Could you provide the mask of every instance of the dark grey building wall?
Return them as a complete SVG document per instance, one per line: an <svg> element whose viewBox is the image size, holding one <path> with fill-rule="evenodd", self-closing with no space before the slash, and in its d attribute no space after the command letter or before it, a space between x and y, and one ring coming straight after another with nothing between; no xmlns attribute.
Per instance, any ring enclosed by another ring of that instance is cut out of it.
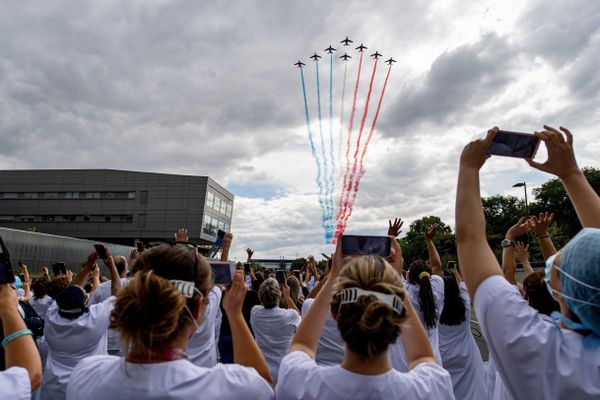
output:
<svg viewBox="0 0 600 400"><path fill-rule="evenodd" d="M132 244L134 239L168 239L180 227L188 228L191 242L200 243L212 242L217 228L230 228L234 195L208 177L112 170L0 170L0 226L19 229L34 229L40 232L90 239L106 240L118 243ZM207 198L219 198L219 207L215 210L215 201L207 202Z"/></svg>

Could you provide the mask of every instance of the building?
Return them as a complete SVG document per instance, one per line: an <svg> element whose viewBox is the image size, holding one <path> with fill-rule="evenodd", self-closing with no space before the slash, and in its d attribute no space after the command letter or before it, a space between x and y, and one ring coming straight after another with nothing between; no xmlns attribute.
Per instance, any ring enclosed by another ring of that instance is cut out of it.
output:
<svg viewBox="0 0 600 400"><path fill-rule="evenodd" d="M207 176L192 176L102 169L104 170L0 170L0 226L11 228L121 244L133 246L136 239L147 241L171 239L176 230L183 227L188 229L191 242L203 245L214 244L218 229L230 231L234 196L228 191Z"/></svg>

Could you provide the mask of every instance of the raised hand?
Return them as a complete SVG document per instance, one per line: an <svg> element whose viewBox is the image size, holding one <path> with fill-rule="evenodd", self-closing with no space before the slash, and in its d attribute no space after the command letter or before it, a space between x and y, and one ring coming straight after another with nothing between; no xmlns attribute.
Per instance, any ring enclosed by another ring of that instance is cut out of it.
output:
<svg viewBox="0 0 600 400"><path fill-rule="evenodd" d="M391 265L398 273L400 275L402 275L404 263L404 261L401 248L393 236L391 239L391 253L389 257L388 256L388 261Z"/></svg>
<svg viewBox="0 0 600 400"><path fill-rule="evenodd" d="M528 223L531 230L534 230L539 237L545 237L549 236L548 230L549 226L554 220L554 214L549 212L539 213L539 217L533 216L529 219Z"/></svg>
<svg viewBox="0 0 600 400"><path fill-rule="evenodd" d="M389 227L388 228L388 236L396 237L402 232L401 229L403 222L400 218L395 218L393 224L391 220L388 220Z"/></svg>
<svg viewBox="0 0 600 400"><path fill-rule="evenodd" d="M521 217L516 224L509 228L507 232L505 238L513 241L515 240L519 237L527 233L529 229L529 225L528 222L524 222L525 218Z"/></svg>
<svg viewBox="0 0 600 400"><path fill-rule="evenodd" d="M427 228L426 227L424 234L425 240L432 241L434 237L437 232L438 226L437 224L434 224Z"/></svg>
<svg viewBox="0 0 600 400"><path fill-rule="evenodd" d="M529 260L529 255L528 250L529 246L519 241L520 242L516 242L515 247L515 254L518 261L522 263Z"/></svg>
<svg viewBox="0 0 600 400"><path fill-rule="evenodd" d="M526 160L530 166L539 170L553 174L557 176L561 179L574 173L580 173L579 169L577 165L573 149L573 137L568 129L561 127L559 131L552 127L544 125L545 130L539 132L535 132L535 136L539 138L545 143L548 154L548 159L543 163L539 163L531 159Z"/></svg>
<svg viewBox="0 0 600 400"><path fill-rule="evenodd" d="M73 279L73 272L69 269L67 269L66 272L66 277L68 282L71 283Z"/></svg>
<svg viewBox="0 0 600 400"><path fill-rule="evenodd" d="M254 252L251 248L247 248L246 250L247 256L247 262L250 263L253 255L254 253Z"/></svg>
<svg viewBox="0 0 600 400"><path fill-rule="evenodd" d="M174 240L177 242L189 242L189 239L188 230L184 228L180 228L177 232L174 233Z"/></svg>
<svg viewBox="0 0 600 400"><path fill-rule="evenodd" d="M483 139L478 139L471 142L463 149L460 159L460 167L462 168L479 170L490 156L488 150L492 142L498 131L497 127L488 130L486 137Z"/></svg>
<svg viewBox="0 0 600 400"><path fill-rule="evenodd" d="M247 291L247 288L244 281L243 271L236 271L231 286L228 288L226 288L223 299L223 307L226 312L228 316L230 316L236 313L241 313L242 309L242 305Z"/></svg>
<svg viewBox="0 0 600 400"><path fill-rule="evenodd" d="M325 259L330 260L331 258L331 256L325 253L321 253L321 254Z"/></svg>

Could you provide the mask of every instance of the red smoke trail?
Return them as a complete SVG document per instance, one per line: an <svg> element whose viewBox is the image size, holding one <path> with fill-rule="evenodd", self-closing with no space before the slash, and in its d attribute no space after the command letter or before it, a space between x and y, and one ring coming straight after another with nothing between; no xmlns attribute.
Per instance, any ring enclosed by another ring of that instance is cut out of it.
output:
<svg viewBox="0 0 600 400"><path fill-rule="evenodd" d="M352 213L354 203L356 199L359 188L361 178L365 175L364 163L364 159L377 122L382 102L388 82L391 70L391 63L387 72L387 73L374 117L366 142L361 155L360 162L360 166L359 173L356 180L353 192L351 201L349 203L349 207L348 212L346 218L338 223L338 227L336 227L336 233L339 231L344 232L346 225L347 221Z"/></svg>
<svg viewBox="0 0 600 400"><path fill-rule="evenodd" d="M358 155L360 150L363 131L368 113L373 84L377 68L378 60L376 59L374 64L371 78L363 112L359 133L357 138L356 147L353 157L354 161L353 164L352 171L349 175L349 180L347 185L344 189L345 198L343 202L344 206L343 212L338 221L338 226L340 226L340 222L346 221L349 217L348 212L348 201L350 197L358 163Z"/></svg>
<svg viewBox="0 0 600 400"><path fill-rule="evenodd" d="M355 85L353 101L352 109L350 118L349 123L348 136L346 146L346 164L345 173L343 178L342 191L339 201L338 206L338 211L336 215L336 221L338 221L340 217L343 206L342 202L342 198L344 195L343 189L344 190L348 178L348 174L350 170L350 154L351 138L353 125L353 121L356 109L356 103L362 67L363 53L361 52L359 60L358 72L356 81ZM337 233L334 236L333 244L336 241Z"/></svg>

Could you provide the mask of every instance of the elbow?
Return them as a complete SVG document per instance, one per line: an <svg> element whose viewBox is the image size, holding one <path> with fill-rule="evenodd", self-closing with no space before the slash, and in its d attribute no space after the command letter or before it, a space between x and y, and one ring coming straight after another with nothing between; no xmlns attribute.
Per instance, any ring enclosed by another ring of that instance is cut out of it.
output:
<svg viewBox="0 0 600 400"><path fill-rule="evenodd" d="M35 371L28 373L30 374L31 390L32 392L39 388L42 383L42 374L41 369L36 369Z"/></svg>

